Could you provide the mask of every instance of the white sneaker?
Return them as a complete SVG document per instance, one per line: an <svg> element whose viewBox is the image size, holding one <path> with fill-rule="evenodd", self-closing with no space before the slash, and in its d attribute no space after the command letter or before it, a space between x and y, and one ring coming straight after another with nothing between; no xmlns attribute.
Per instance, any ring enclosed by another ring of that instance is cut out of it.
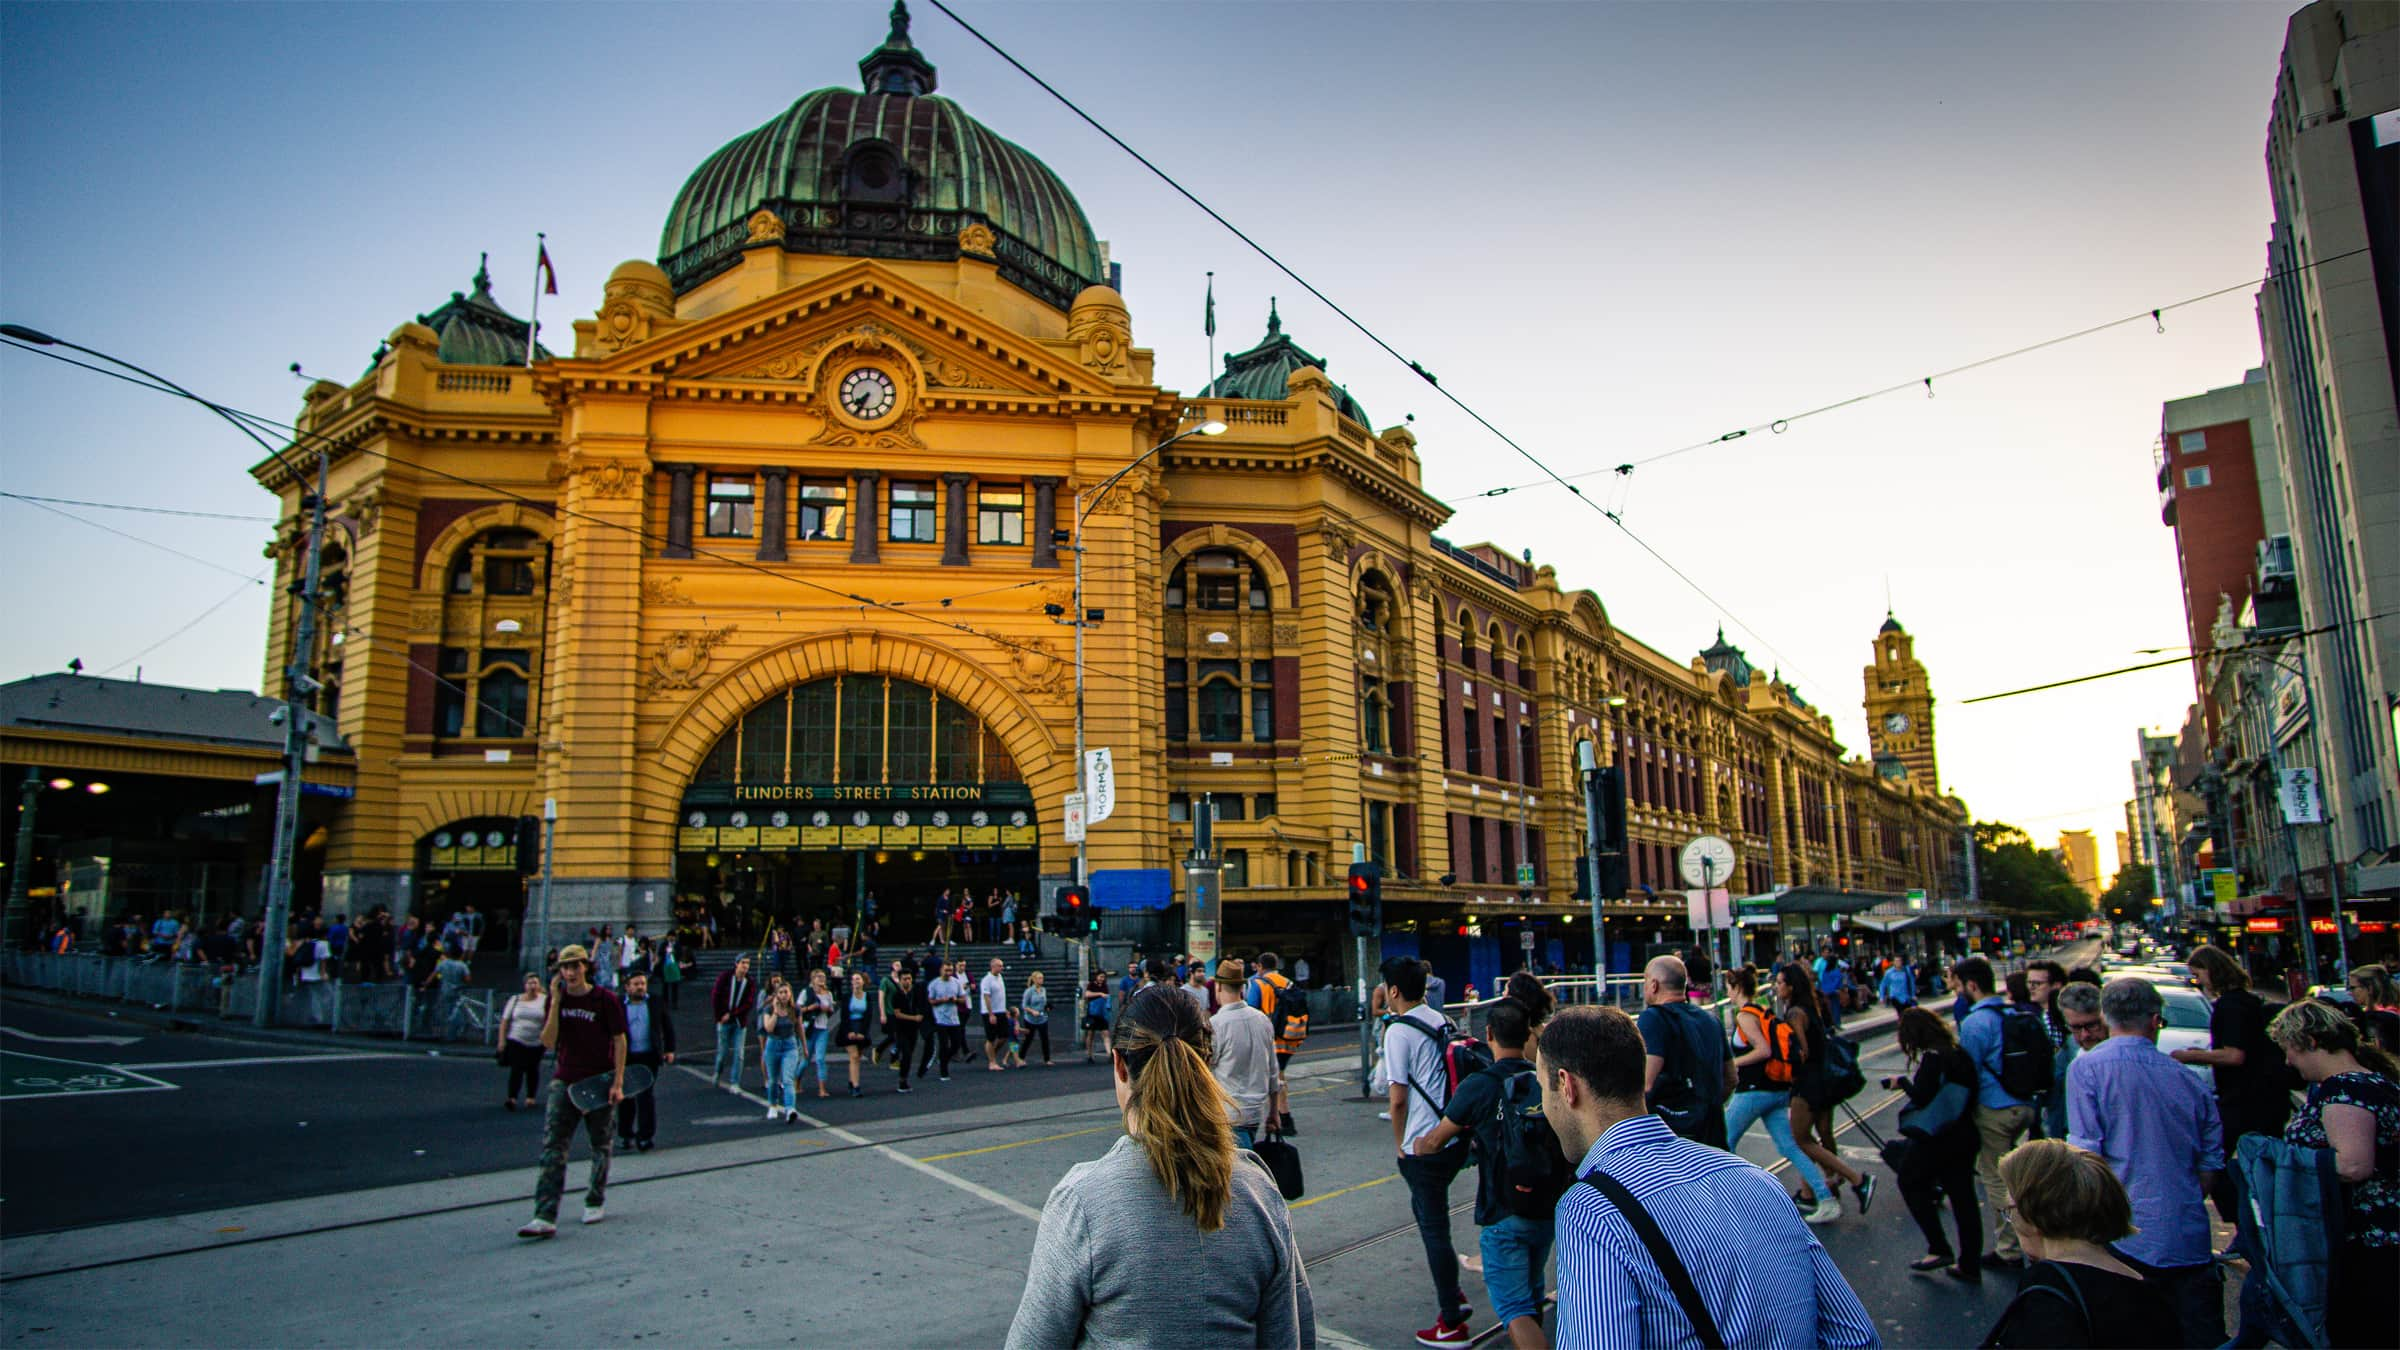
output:
<svg viewBox="0 0 2400 1350"><path fill-rule="evenodd" d="M1829 1223L1841 1217L1843 1211L1839 1202L1828 1196L1820 1199L1816 1206L1803 1215L1805 1222L1811 1225L1821 1225Z"/></svg>
<svg viewBox="0 0 2400 1350"><path fill-rule="evenodd" d="M605 1217L604 1209L600 1207L588 1207L581 1213L581 1222L587 1225L597 1224L603 1222Z"/></svg>
<svg viewBox="0 0 2400 1350"><path fill-rule="evenodd" d="M769 1122L775 1122L780 1120L782 1116L782 1109L774 1106L768 1106L765 1112L765 1119Z"/></svg>
<svg viewBox="0 0 2400 1350"><path fill-rule="evenodd" d="M1388 1122L1391 1118L1389 1111L1381 1111L1377 1113L1377 1119Z"/></svg>
<svg viewBox="0 0 2400 1350"><path fill-rule="evenodd" d="M537 1217L529 1221L517 1230L516 1235L521 1238L536 1239L553 1237L556 1232L555 1224Z"/></svg>

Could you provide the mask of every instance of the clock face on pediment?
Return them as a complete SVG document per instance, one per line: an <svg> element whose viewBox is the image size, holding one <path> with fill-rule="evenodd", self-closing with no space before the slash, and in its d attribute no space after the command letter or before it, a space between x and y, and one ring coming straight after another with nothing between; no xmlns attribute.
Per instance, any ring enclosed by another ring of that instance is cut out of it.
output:
<svg viewBox="0 0 2400 1350"><path fill-rule="evenodd" d="M899 406L899 389L894 377L881 366L863 365L843 373L836 387L835 404L846 419L858 424L876 424L888 419Z"/></svg>

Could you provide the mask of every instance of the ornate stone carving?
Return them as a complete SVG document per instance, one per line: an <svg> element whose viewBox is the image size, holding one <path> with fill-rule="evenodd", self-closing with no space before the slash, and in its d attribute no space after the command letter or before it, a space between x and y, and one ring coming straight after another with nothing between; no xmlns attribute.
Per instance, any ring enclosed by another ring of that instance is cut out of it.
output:
<svg viewBox="0 0 2400 1350"><path fill-rule="evenodd" d="M442 626L443 606L440 600L422 600L411 606L410 629L420 633L438 633Z"/></svg>
<svg viewBox="0 0 2400 1350"><path fill-rule="evenodd" d="M713 649L725 642L736 632L736 626L729 625L711 630L678 630L667 634L647 658L648 669L642 675L641 686L644 696L655 696L668 691L696 689L709 666Z"/></svg>
<svg viewBox="0 0 2400 1350"><path fill-rule="evenodd" d="M1087 367L1107 374L1126 368L1132 344L1129 313L1113 290L1103 287L1091 287L1080 296L1071 310L1067 335L1078 347L1078 360Z"/></svg>
<svg viewBox="0 0 2400 1350"><path fill-rule="evenodd" d="M642 602L646 605L690 605L695 603L691 597L683 591L681 584L682 578L676 574L658 577L646 577L642 583Z"/></svg>
<svg viewBox="0 0 2400 1350"><path fill-rule="evenodd" d="M342 514L355 521L360 536L372 535L378 522L382 496L381 485L368 485L357 489L344 500L341 508Z"/></svg>
<svg viewBox="0 0 2400 1350"><path fill-rule="evenodd" d="M638 497L646 475L645 470L637 462L616 460L584 460L572 469L584 494L603 498L620 499Z"/></svg>
<svg viewBox="0 0 2400 1350"><path fill-rule="evenodd" d="M1345 526L1330 519L1320 521L1319 532L1329 553L1336 559L1346 563L1357 543L1356 534Z"/></svg>
<svg viewBox="0 0 2400 1350"><path fill-rule="evenodd" d="M782 219L770 210L761 209L748 218L746 223L748 243L752 245L765 244L782 244L786 237L786 226Z"/></svg>
<svg viewBox="0 0 2400 1350"><path fill-rule="evenodd" d="M1162 481L1153 478L1148 469L1137 469L1121 477L1088 505L1088 514L1122 515L1130 511L1137 496L1146 494L1163 503L1169 494Z"/></svg>
<svg viewBox="0 0 2400 1350"><path fill-rule="evenodd" d="M1300 637L1299 625L1292 623L1276 623L1272 630L1272 640L1277 646L1296 644Z"/></svg>
<svg viewBox="0 0 2400 1350"><path fill-rule="evenodd" d="M1007 652L1017 676L1016 684L1022 692L1041 695L1057 695L1072 688L1074 671L1071 657L1062 656L1047 638L1037 637L1012 640Z"/></svg>
<svg viewBox="0 0 2400 1350"><path fill-rule="evenodd" d="M961 253L987 258L994 257L998 238L989 227L980 222L970 222L957 234L957 243Z"/></svg>

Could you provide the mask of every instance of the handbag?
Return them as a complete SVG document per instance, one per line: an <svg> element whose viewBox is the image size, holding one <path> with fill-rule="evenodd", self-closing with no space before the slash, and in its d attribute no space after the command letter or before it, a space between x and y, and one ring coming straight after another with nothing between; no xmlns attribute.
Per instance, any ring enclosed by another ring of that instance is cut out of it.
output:
<svg viewBox="0 0 2400 1350"><path fill-rule="evenodd" d="M1972 1093L1965 1085L1946 1081L1932 1099L1923 1106L1905 1109L1898 1113L1898 1127L1902 1134L1930 1138L1942 1133L1963 1118L1972 1100Z"/></svg>
<svg viewBox="0 0 2400 1350"><path fill-rule="evenodd" d="M1277 1134L1270 1133L1256 1141L1252 1150L1268 1168L1284 1198L1288 1201L1302 1198L1306 1193L1301 1161L1297 1149Z"/></svg>

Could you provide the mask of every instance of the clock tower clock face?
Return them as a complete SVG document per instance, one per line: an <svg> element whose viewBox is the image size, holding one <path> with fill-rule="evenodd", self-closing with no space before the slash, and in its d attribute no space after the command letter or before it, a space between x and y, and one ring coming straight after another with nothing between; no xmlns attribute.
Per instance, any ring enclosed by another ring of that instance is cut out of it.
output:
<svg viewBox="0 0 2400 1350"><path fill-rule="evenodd" d="M1894 735L1906 734L1912 724L1911 719L1904 713L1895 712L1885 717L1883 721L1884 731Z"/></svg>
<svg viewBox="0 0 2400 1350"><path fill-rule="evenodd" d="M846 374L838 385L837 400L842 411L856 420L870 422L880 420L892 412L897 402L897 387L889 373L875 367L861 367Z"/></svg>

